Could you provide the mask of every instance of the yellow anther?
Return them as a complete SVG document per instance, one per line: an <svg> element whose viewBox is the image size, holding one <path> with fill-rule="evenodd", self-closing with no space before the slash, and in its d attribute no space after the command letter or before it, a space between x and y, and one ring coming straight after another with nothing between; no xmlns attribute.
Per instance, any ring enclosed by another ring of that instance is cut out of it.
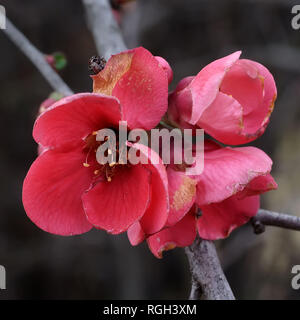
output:
<svg viewBox="0 0 300 320"><path fill-rule="evenodd" d="M112 178L111 180L111 177L107 177L107 181L110 182L111 182Z"/></svg>
<svg viewBox="0 0 300 320"><path fill-rule="evenodd" d="M83 163L83 166L85 167L89 167L91 166L87 163Z"/></svg>
<svg viewBox="0 0 300 320"><path fill-rule="evenodd" d="M95 170L94 173L95 175L99 174L99 170Z"/></svg>
<svg viewBox="0 0 300 320"><path fill-rule="evenodd" d="M115 163L117 162L112 162L108 164L110 165L108 166L112 167L117 164Z"/></svg>
<svg viewBox="0 0 300 320"><path fill-rule="evenodd" d="M95 131L91 134L93 135L97 135L97 133L99 132Z"/></svg>

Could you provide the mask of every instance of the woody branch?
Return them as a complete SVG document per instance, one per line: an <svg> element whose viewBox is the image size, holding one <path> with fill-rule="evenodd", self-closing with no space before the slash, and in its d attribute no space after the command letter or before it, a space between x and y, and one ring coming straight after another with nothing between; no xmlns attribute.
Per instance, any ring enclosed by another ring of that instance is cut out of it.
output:
<svg viewBox="0 0 300 320"><path fill-rule="evenodd" d="M279 213L267 210L261 209L260 209L257 214L251 221L253 227L256 234L259 234L265 231L265 226L275 226L292 230L295 230L300 231L300 217L295 216L286 214L284 213Z"/></svg>
<svg viewBox="0 0 300 320"><path fill-rule="evenodd" d="M30 59L33 64L40 72L54 90L66 96L73 94L72 90L68 86L55 71L47 62L43 53L38 50L14 25L7 17L6 20L6 29L3 29L4 32L19 49Z"/></svg>

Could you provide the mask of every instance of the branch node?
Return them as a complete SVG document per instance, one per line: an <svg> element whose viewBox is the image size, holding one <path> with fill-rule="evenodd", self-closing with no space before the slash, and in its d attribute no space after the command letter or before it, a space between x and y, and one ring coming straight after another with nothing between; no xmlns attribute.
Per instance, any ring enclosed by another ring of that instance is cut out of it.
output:
<svg viewBox="0 0 300 320"><path fill-rule="evenodd" d="M264 224L258 220L254 218L251 219L251 225L252 223L254 233L258 235L259 234L261 234L265 232L265 228L266 229Z"/></svg>

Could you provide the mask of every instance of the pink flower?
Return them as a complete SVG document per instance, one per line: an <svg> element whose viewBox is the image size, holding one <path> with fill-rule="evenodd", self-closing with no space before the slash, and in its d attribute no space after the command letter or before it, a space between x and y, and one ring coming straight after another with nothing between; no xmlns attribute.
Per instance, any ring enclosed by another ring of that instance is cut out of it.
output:
<svg viewBox="0 0 300 320"><path fill-rule="evenodd" d="M62 99L50 107L37 118L33 131L34 140L43 148L42 154L35 160L26 176L23 187L23 204L29 218L39 227L48 232L61 235L72 235L87 232L93 227L104 229L113 234L124 232L132 225L138 222L146 234L151 234L160 230L165 224L168 217L168 194L167 175L165 167L156 154L156 161L151 161L148 148L137 143L132 146L150 160L150 164L124 165L118 163L114 165L100 165L96 160L95 151L101 143L96 140L95 133L102 128L118 129L119 121L127 121L130 129L139 128L149 129L155 126L166 111L168 78L165 71L161 69L156 59L146 49L138 48L113 56L108 62L106 68L94 77L94 93L78 94Z"/></svg>
<svg viewBox="0 0 300 320"><path fill-rule="evenodd" d="M264 132L273 109L277 94L276 86L273 77L267 69L259 63L249 60L243 59L239 60L241 52L239 51L211 63L204 68L194 77L189 77L182 80L178 85L175 91L169 96L169 119L183 127L188 128L192 126L197 126L203 128L206 132L219 141L226 144L234 145L243 144L254 140Z"/></svg>
<svg viewBox="0 0 300 320"><path fill-rule="evenodd" d="M52 92L49 97L42 102L39 108L38 114L40 114L44 112L45 111L56 102L63 98L63 95L59 93L55 92Z"/></svg>
<svg viewBox="0 0 300 320"><path fill-rule="evenodd" d="M172 82L173 78L173 71L168 62L163 58L159 56L154 57L156 58L159 63L160 67L166 72L168 79L168 83L170 84Z"/></svg>
<svg viewBox="0 0 300 320"><path fill-rule="evenodd" d="M116 97L120 102L122 106L123 118L127 121L130 128L134 128L151 129L159 123L162 117L167 110L168 74L155 57L146 49L140 47L135 49L126 51L111 57L102 71L96 75L92 76L94 82L93 89L94 93L99 93Z"/></svg>
<svg viewBox="0 0 300 320"><path fill-rule="evenodd" d="M231 148L223 148L211 141L206 141L204 170L202 174L194 178L197 184L195 200L196 207L186 199L193 195L193 191L187 198L187 191L182 189L182 185L174 183L184 173L180 171L168 170L170 207L170 213L165 229L147 238L148 246L155 256L161 257L163 251L176 247L184 247L193 243L197 232L201 238L211 240L225 238L236 228L244 224L258 212L260 202L259 194L277 188L277 184L270 174L272 163L271 159L262 151L253 147ZM185 204L184 214L178 216L172 209L172 199L177 191L177 201ZM195 214L197 207L201 210L200 218Z"/></svg>

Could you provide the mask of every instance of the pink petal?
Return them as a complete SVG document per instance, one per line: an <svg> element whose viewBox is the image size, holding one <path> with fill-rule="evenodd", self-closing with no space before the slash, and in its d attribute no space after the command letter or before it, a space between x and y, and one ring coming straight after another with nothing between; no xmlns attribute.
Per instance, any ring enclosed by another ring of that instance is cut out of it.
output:
<svg viewBox="0 0 300 320"><path fill-rule="evenodd" d="M191 245L194 241L196 236L196 222L194 213L189 213L181 220L175 225L173 227L167 228L154 235L150 236L147 241L149 248L154 255L158 258L162 258L163 251L171 250L176 247L183 247Z"/></svg>
<svg viewBox="0 0 300 320"><path fill-rule="evenodd" d="M168 102L168 80L167 73L160 66L156 58L146 49L139 47L113 56L107 63L106 67L100 73L93 77L94 81L94 92L112 95L118 98L122 106L124 120L128 122L128 126L132 129L136 128L151 129L157 125L167 110Z"/></svg>
<svg viewBox="0 0 300 320"><path fill-rule="evenodd" d="M197 124L197 125L205 130L209 134L221 142L234 145L240 143L241 139L243 139L242 135L243 125L243 109L239 102L232 97L221 92L217 94L216 98L208 108L204 111Z"/></svg>
<svg viewBox="0 0 300 320"><path fill-rule="evenodd" d="M267 112L263 121L262 126L266 127L267 123L268 125L269 118L273 110L275 101L277 97L277 90L275 81L272 75L266 67L257 62L244 59L244 63L251 63L253 67L255 67L258 72L260 78L263 83L264 93L264 95L262 104L261 109L263 110L267 110Z"/></svg>
<svg viewBox="0 0 300 320"><path fill-rule="evenodd" d="M176 126L177 125L182 128L193 128L193 126L189 123L191 116L193 104L191 90L185 90L195 77L186 77L181 80L178 84L175 90L169 96L168 120Z"/></svg>
<svg viewBox="0 0 300 320"><path fill-rule="evenodd" d="M250 183L245 187L243 191L241 191L238 195L240 199L245 198L243 197L261 194L267 192L271 190L277 189L278 185L270 174L266 174L266 175L259 176L250 181Z"/></svg>
<svg viewBox="0 0 300 320"><path fill-rule="evenodd" d="M219 148L218 150L206 151L204 155L204 171L199 177L199 181L197 187L197 194L196 203L200 206L220 202L243 190L252 180L260 176L264 176L270 172L272 165L272 161L264 152L257 148L253 147L231 148L228 147L224 148Z"/></svg>
<svg viewBox="0 0 300 320"><path fill-rule="evenodd" d="M163 58L159 56L155 56L155 57L159 63L159 66L166 72L168 79L168 83L170 84L172 82L173 78L173 71L168 62Z"/></svg>
<svg viewBox="0 0 300 320"><path fill-rule="evenodd" d="M247 197L241 200L239 200L237 196L233 196L221 202L201 207L202 215L197 222L197 227L199 235L201 238L209 240L215 240L224 238L228 236L233 230L249 221L251 217L255 216L259 208L260 204L259 196L255 196Z"/></svg>
<svg viewBox="0 0 300 320"><path fill-rule="evenodd" d="M143 217L141 218L140 223L141 227L146 234L152 234L161 230L164 226L167 220L169 212L168 184L168 179L166 170L164 165L158 155L152 150L145 146L137 143L132 146L142 153L149 162L143 166L150 171L151 175L150 179L151 193L151 197L148 208Z"/></svg>
<svg viewBox="0 0 300 320"><path fill-rule="evenodd" d="M130 242L132 246L135 246L139 244L144 241L146 237L144 231L143 231L139 222L137 222L130 226L127 232L127 235Z"/></svg>
<svg viewBox="0 0 300 320"><path fill-rule="evenodd" d="M191 208L194 203L196 196L196 189L197 181L188 176L182 171L175 171L169 166L167 170L168 176L169 194L170 204L170 208L169 217L167 223L168 226L172 226L182 219Z"/></svg>
<svg viewBox="0 0 300 320"><path fill-rule="evenodd" d="M259 108L263 98L263 89L262 80L258 77L259 75L256 69L250 63L250 61L239 60L239 61L235 63L227 73L224 78L222 82L220 90L224 93L228 95L232 95L243 107L243 114L247 115L253 111L260 112Z"/></svg>
<svg viewBox="0 0 300 320"><path fill-rule="evenodd" d="M168 104L168 79L165 71L160 67L158 62L151 53L144 48L140 47L140 48L135 49L130 68L126 74L117 83L113 90L112 94L120 100L124 114L124 120L127 120L129 128L142 128L148 130L154 128L160 121L163 115L166 113Z"/></svg>
<svg viewBox="0 0 300 320"><path fill-rule="evenodd" d="M102 128L118 126L118 123L121 118L120 106L118 100L114 98L98 94L84 93L82 94L76 94L62 99L50 107L37 118L34 126L33 135L36 142L46 147L69 147L78 146L81 140L93 132Z"/></svg>
<svg viewBox="0 0 300 320"><path fill-rule="evenodd" d="M273 77L267 69L261 65L250 60L238 60L228 71L222 81L219 95L203 113L197 123L200 126L216 139L227 144L235 145L247 143L254 140L263 133L267 125L274 106L274 102L277 94L276 87ZM220 100L220 94L225 94L224 98ZM224 128L221 124L224 123Z"/></svg>
<svg viewBox="0 0 300 320"><path fill-rule="evenodd" d="M241 54L241 51L237 51L237 52L217 60L211 63L202 69L186 89L191 91L193 103L193 106L190 121L188 121L192 124L196 124L200 118L202 114L206 109L214 100L218 94L221 83L227 72L234 64L239 58Z"/></svg>
<svg viewBox="0 0 300 320"><path fill-rule="evenodd" d="M46 151L35 160L25 178L23 188L23 204L28 217L39 227L45 231L56 234L63 235L69 235L80 234L88 231L92 228L91 224L87 221L82 205L81 196L90 186L93 173L82 165L85 160L83 155L80 150L73 150L72 152L62 153L50 150Z"/></svg>
<svg viewBox="0 0 300 320"><path fill-rule="evenodd" d="M88 221L97 228L104 229L110 233L114 234L118 234L127 230L131 225L139 220L144 214L149 204L150 190L150 175L149 171L144 169L141 164L128 167L117 167L117 171L110 182L106 181L100 181L86 193L82 197L84 207Z"/></svg>
<svg viewBox="0 0 300 320"><path fill-rule="evenodd" d="M264 88L265 78L259 74L255 63L249 60L240 60L234 65L226 75L222 83L221 90L223 92L234 97L243 107L243 135L246 137L240 142L243 143L248 142L253 140L263 133L265 128L264 123L265 119L270 117L270 106L273 106L275 91L272 94L272 99L268 103L264 102ZM270 81L266 81L268 86ZM273 83L275 87L274 80Z"/></svg>

